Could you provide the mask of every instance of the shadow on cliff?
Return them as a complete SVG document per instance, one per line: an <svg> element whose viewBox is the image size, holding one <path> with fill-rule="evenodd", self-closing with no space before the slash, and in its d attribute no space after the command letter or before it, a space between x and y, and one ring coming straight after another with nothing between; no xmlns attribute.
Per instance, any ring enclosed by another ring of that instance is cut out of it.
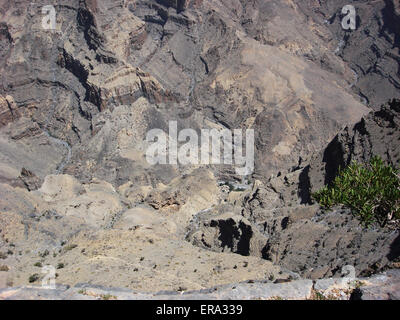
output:
<svg viewBox="0 0 400 320"><path fill-rule="evenodd" d="M390 246L390 251L387 257L390 261L392 261L396 259L400 256L400 232L399 235L397 237Z"/></svg>

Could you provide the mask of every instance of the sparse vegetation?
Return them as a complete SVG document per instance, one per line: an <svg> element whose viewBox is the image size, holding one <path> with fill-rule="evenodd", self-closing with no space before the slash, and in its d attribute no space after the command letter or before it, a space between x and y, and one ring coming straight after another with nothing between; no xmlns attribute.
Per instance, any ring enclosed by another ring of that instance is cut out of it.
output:
<svg viewBox="0 0 400 320"><path fill-rule="evenodd" d="M312 300L327 300L327 298L321 293L317 291L314 291L312 295Z"/></svg>
<svg viewBox="0 0 400 320"><path fill-rule="evenodd" d="M29 283L32 283L38 280L39 279L39 275L36 273L32 275L29 277Z"/></svg>
<svg viewBox="0 0 400 320"><path fill-rule="evenodd" d="M61 269L64 268L64 263L58 263L57 268L57 269Z"/></svg>
<svg viewBox="0 0 400 320"><path fill-rule="evenodd" d="M42 267L42 263L41 262L37 262L33 265L36 267Z"/></svg>
<svg viewBox="0 0 400 320"><path fill-rule="evenodd" d="M389 165L385 165L381 158L377 157L373 157L368 164L361 164L353 162L346 168L341 170L331 186L326 186L319 191L313 194L313 198L324 207L328 209L335 205L343 205L351 209L352 213L359 218L364 225L368 226L375 222L383 226L390 220L396 220L400 218L400 185L399 170Z"/></svg>
<svg viewBox="0 0 400 320"><path fill-rule="evenodd" d="M9 267L6 265L0 265L0 271L5 272L9 271Z"/></svg>

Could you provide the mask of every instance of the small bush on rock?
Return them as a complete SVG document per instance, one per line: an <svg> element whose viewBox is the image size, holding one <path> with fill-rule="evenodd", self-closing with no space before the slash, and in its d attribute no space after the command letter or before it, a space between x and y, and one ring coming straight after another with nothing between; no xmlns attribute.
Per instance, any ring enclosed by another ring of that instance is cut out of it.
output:
<svg viewBox="0 0 400 320"><path fill-rule="evenodd" d="M57 269L61 269L64 268L64 263L58 263L57 268Z"/></svg>
<svg viewBox="0 0 400 320"><path fill-rule="evenodd" d="M331 186L326 186L319 191L313 194L313 197L319 204L328 209L335 205L343 205L351 209L352 213L359 218L364 225L368 226L377 221L383 227L389 220L400 219L400 185L399 170L396 169L389 165L385 165L381 158L377 157L373 157L368 164L361 164L353 162L346 168L340 171Z"/></svg>

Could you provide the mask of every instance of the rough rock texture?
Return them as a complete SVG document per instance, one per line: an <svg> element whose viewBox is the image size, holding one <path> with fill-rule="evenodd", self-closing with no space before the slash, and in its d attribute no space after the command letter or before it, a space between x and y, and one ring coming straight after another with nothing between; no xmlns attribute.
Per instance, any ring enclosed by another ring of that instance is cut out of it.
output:
<svg viewBox="0 0 400 320"><path fill-rule="evenodd" d="M151 186L134 191L130 184L122 186L117 190L109 183L97 179L84 185L70 175L48 175L39 190L29 192L27 189L2 184L0 188L0 257L1 265L7 266L8 270L0 272L0 287L27 285L32 275L34 285L39 284L44 276L40 267L50 265L57 269L57 283L72 285L82 282L106 286L111 283L116 287L127 288L148 292L163 290L196 290L245 280L286 279L291 278L291 273L259 257L227 253L216 253L201 249L185 241L185 223L194 213L204 210L218 203L220 194L213 174L202 171L203 182L196 185L199 190L193 190L193 182L198 176L190 176L163 187L167 191L180 189L183 201L182 207L155 209L144 201L146 195L159 191ZM215 185L215 190L204 187L211 184ZM191 190L186 190L186 186L192 186Z"/></svg>
<svg viewBox="0 0 400 320"><path fill-rule="evenodd" d="M245 256L249 255L262 257L262 251L266 243L266 239L251 223L241 216L228 213L217 215L213 213L205 215L200 213L195 216L196 223L189 228L195 230L189 232L185 238L196 246L215 251L230 252L236 253Z"/></svg>
<svg viewBox="0 0 400 320"><path fill-rule="evenodd" d="M318 205L311 206L294 204L288 207L283 206L273 209L269 208L270 199L262 195L277 195L273 190L263 187L258 187L249 195L245 197L246 204L242 214L256 226L261 233L268 239L262 251L263 257L300 274L305 277L310 277L314 279L336 275L344 265L355 265L357 275L367 275L386 267L399 257L398 240L400 236L399 232L389 228L383 229L378 226L371 229L363 228L360 223L349 211L338 208L328 212L321 210Z"/></svg>
<svg viewBox="0 0 400 320"><path fill-rule="evenodd" d="M30 171L24 168L22 168L21 173L16 184L17 185L23 187L24 187L29 191L31 191L36 190L40 188L43 182L43 181Z"/></svg>
<svg viewBox="0 0 400 320"><path fill-rule="evenodd" d="M386 104L379 110L371 113L353 126L347 127L342 131L328 144L323 153L316 154L310 162L310 166L303 171L304 180L309 184L312 191L319 190L324 184L330 184L337 174L340 167L344 167L350 164L353 160L359 162L368 162L374 155L378 155L386 162L396 167L400 167L400 100L393 100Z"/></svg>
<svg viewBox="0 0 400 320"><path fill-rule="evenodd" d="M240 283L224 286L211 288L206 290L181 292L160 292L151 294L118 289L113 289L102 287L96 287L85 284L79 284L72 288L60 286L54 290L43 289L39 287L24 288L12 288L0 290L0 300L58 300L104 300L105 298L115 300L217 300L248 300L255 299L259 300L282 299L303 300L311 297L313 283L309 280L299 280L283 284L263 283L259 283L252 281L249 283Z"/></svg>
<svg viewBox="0 0 400 320"><path fill-rule="evenodd" d="M350 2L345 0L331 1L295 0L295 2L303 12L317 24L324 23L330 31L332 39L336 39L334 53L343 59L354 72L354 82L350 85L357 92L373 107L377 108L391 98L400 98L400 80L399 67L400 57L399 53L400 45L400 5L398 1L385 0L379 1L354 1ZM357 30L349 32L341 29L341 22L344 16L340 11L344 6L350 4L355 7L357 16ZM329 67L322 58L321 64Z"/></svg>
<svg viewBox="0 0 400 320"><path fill-rule="evenodd" d="M264 250L265 258L298 273L307 278L315 279L336 275L344 265L351 265L355 267L357 275L368 275L390 266L393 259L398 257L398 250L397 245L400 233L393 230L382 230L378 228L365 230L361 227L359 221L347 211L337 210L331 212L318 212L316 215L294 221L284 216L280 218L289 220L284 230L275 232L271 235Z"/></svg>
<svg viewBox="0 0 400 320"><path fill-rule="evenodd" d="M11 122L12 122L18 118L19 116L18 112L17 107L11 96L5 96L7 97L0 96L0 127L4 126Z"/></svg>

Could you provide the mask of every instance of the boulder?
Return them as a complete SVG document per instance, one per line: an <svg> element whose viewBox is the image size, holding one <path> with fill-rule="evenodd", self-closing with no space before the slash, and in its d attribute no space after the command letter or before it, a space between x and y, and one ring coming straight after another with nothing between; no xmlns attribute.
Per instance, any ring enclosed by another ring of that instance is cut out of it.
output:
<svg viewBox="0 0 400 320"><path fill-rule="evenodd" d="M245 256L252 255L261 257L263 255L262 250L266 243L267 239L246 219L241 216L235 215L231 213L217 214L208 213L196 217L195 225L192 224L191 229L186 237L187 240L196 246L206 249L218 252L230 252L240 254Z"/></svg>

